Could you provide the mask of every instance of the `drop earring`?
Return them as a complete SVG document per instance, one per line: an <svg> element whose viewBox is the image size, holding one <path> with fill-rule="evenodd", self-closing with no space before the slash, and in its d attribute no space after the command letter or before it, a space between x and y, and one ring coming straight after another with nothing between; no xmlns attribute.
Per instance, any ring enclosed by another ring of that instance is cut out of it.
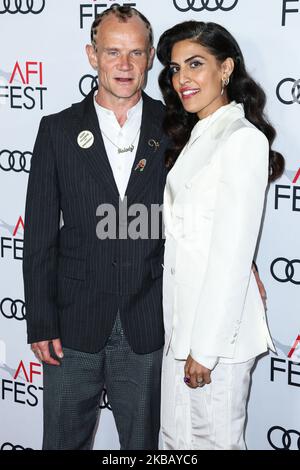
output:
<svg viewBox="0 0 300 470"><path fill-rule="evenodd" d="M221 96L223 96L226 85L227 87L229 83L229 77L225 77L227 78L223 78L222 81Z"/></svg>

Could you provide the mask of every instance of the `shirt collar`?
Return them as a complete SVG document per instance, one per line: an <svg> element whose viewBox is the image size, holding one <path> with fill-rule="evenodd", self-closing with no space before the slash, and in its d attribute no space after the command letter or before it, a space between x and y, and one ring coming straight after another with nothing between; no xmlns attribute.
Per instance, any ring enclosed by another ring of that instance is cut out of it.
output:
<svg viewBox="0 0 300 470"><path fill-rule="evenodd" d="M192 130L188 145L189 146L209 127L222 116L228 113L235 113L239 117L244 117L244 109L242 104L235 101L233 101L228 104L224 105L219 108L214 112L208 116L202 119L197 122Z"/></svg>
<svg viewBox="0 0 300 470"><path fill-rule="evenodd" d="M117 120L114 112L113 111L98 104L96 100L96 95L97 91L96 90L94 97L94 103L97 114L98 115L100 119L105 117L106 119L109 118L113 120ZM133 116L140 116L141 118L142 112L143 103L142 96L139 101L131 108L127 111L127 120L131 120Z"/></svg>

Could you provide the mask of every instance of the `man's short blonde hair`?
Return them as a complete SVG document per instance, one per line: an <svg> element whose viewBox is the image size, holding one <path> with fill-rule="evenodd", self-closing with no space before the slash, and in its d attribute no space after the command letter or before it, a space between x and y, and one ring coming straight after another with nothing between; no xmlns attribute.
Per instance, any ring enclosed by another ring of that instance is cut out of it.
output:
<svg viewBox="0 0 300 470"><path fill-rule="evenodd" d="M129 6L123 6L115 5L103 11L100 15L98 15L95 19L92 25L91 30L91 42L95 50L97 49L96 42L97 34L99 25L103 19L109 15L113 15L121 21L126 22L130 18L134 16L138 16L144 23L148 31L149 35L149 48L153 47L153 32L152 27L149 21L141 12L134 8Z"/></svg>

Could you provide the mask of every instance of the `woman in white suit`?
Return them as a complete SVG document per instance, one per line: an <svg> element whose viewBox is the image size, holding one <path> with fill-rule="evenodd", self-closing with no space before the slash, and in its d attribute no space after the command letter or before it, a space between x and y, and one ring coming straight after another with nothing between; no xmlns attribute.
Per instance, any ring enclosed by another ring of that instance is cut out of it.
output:
<svg viewBox="0 0 300 470"><path fill-rule="evenodd" d="M158 46L158 57L164 66L160 76L160 85L167 108L165 128L173 143L165 158L170 169L167 180L164 199L165 232L166 236L163 287L164 320L166 337L162 379L162 437L164 449L245 449L244 428L251 370L257 356L274 347L267 326L264 306L251 268L260 228L267 185L283 173L284 157L270 149L276 133L263 116L265 93L246 72L242 53L236 41L226 29L214 23L188 21L174 26L161 36Z"/></svg>

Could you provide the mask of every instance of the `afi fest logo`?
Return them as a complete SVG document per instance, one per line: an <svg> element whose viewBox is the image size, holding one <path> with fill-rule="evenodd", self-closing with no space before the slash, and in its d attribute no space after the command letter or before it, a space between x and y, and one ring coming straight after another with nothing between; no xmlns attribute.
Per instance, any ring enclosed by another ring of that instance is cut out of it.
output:
<svg viewBox="0 0 300 470"><path fill-rule="evenodd" d="M22 405L33 407L37 406L42 395L43 387L41 386L42 382L42 364L34 362L26 362L21 359L16 370L4 364L0 365L0 378L1 394L2 400L15 403ZM5 374L9 378L2 378Z"/></svg>
<svg viewBox="0 0 300 470"><path fill-rule="evenodd" d="M0 258L12 258L16 260L23 260L23 249L24 241L23 237L24 231L24 222L22 217L20 216L15 224L11 225L0 219ZM1 236L4 231L9 233L10 236Z"/></svg>
<svg viewBox="0 0 300 470"><path fill-rule="evenodd" d="M43 62L35 61L18 62L18 61L13 65L12 72L7 73L0 70L2 77L6 78L6 83L1 82L0 87L0 100L6 103L8 102L11 109L22 109L31 110L37 108L43 111L44 107L44 100L47 87L43 86L44 82L44 66Z"/></svg>
<svg viewBox="0 0 300 470"><path fill-rule="evenodd" d="M288 77L281 80L278 84L276 88L276 95L278 99L282 104L287 105L291 105L296 103L300 104L300 79L296 79Z"/></svg>
<svg viewBox="0 0 300 470"><path fill-rule="evenodd" d="M90 3L80 4L80 29L83 29L85 19L89 20L87 24L90 27L95 18L100 14L106 9L111 7L115 5L129 6L133 7L137 7L137 2L116 2L111 0L104 2L99 2L94 0L90 0Z"/></svg>
<svg viewBox="0 0 300 470"><path fill-rule="evenodd" d="M23 172L28 174L30 170L30 165L32 154L32 152L28 151L23 152L16 150L11 151L7 149L0 151L0 169L5 172L10 172L19 173Z"/></svg>
<svg viewBox="0 0 300 470"><path fill-rule="evenodd" d="M184 13L188 11L199 12L205 11L214 12L218 10L225 11L229 11L234 9L238 3L238 0L173 0L173 4L177 10Z"/></svg>
<svg viewBox="0 0 300 470"><path fill-rule="evenodd" d="M30 13L36 15L40 14L45 8L45 0L0 0L0 14L8 13L13 15L18 13L24 15Z"/></svg>
<svg viewBox="0 0 300 470"><path fill-rule="evenodd" d="M286 211L287 209L293 212L300 212L300 167L296 170L286 170L284 174L291 183L290 185L276 184L275 187L275 210L282 209Z"/></svg>
<svg viewBox="0 0 300 470"><path fill-rule="evenodd" d="M299 0L282 0L282 19L281 24L282 26L286 26L286 18L287 14L297 13L299 12L298 3L299 5Z"/></svg>
<svg viewBox="0 0 300 470"><path fill-rule="evenodd" d="M281 352L284 358L279 358L280 354L275 357L271 357L270 378L272 382L283 380L285 380L287 384L291 386L300 387L300 335L299 333L293 341L291 345L286 345L282 343L277 340L274 340L274 343L278 352Z"/></svg>

